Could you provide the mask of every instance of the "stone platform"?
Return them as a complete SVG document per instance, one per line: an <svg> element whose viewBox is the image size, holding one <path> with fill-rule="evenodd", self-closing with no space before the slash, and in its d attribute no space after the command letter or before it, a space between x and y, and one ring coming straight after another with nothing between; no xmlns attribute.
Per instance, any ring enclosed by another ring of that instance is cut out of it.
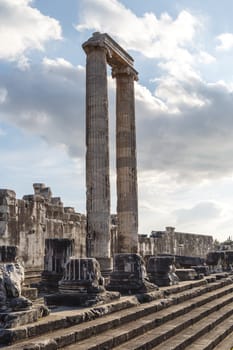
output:
<svg viewBox="0 0 233 350"><path fill-rule="evenodd" d="M160 297L142 305L135 296L128 296L104 305L90 308L75 309L67 308L59 308L46 318L30 325L12 330L12 343L2 348L9 350L52 350L62 349L71 350L110 349L123 350L149 349L170 350L180 345L183 350L185 344L193 349L203 350L204 348L197 346L198 342L209 343L211 349L220 350L225 348L218 348L218 343L232 331L233 303L233 279L228 277L216 281L215 276L208 276L201 280L182 282L177 286L164 287L160 288Z"/></svg>
<svg viewBox="0 0 233 350"><path fill-rule="evenodd" d="M112 292L104 291L104 292L96 294L96 293L65 293L67 294L58 293L50 295L46 295L45 298L47 306L50 307L55 305L58 306L88 306L108 303L112 301L120 298L120 293L118 292Z"/></svg>

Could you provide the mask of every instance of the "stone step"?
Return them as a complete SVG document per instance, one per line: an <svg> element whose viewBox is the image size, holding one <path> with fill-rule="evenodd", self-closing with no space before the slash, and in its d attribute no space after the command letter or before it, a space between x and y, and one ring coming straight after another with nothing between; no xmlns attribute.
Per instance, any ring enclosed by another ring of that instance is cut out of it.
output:
<svg viewBox="0 0 233 350"><path fill-rule="evenodd" d="M232 304L230 304L213 313L206 318L185 329L180 333L170 338L161 344L151 349L155 350L177 350L188 349L190 345L193 350L208 350L212 349L233 330L233 316ZM226 350L227 348L223 349Z"/></svg>
<svg viewBox="0 0 233 350"><path fill-rule="evenodd" d="M178 330L183 329L193 322L194 320L198 320L213 312L227 304L233 303L233 295L225 295L210 302L203 306L198 307L194 302L190 305L189 301L173 307L170 313L168 309L140 318L135 315L135 319L114 329L109 330L102 333L96 332L93 337L67 347L66 350L73 350L77 348L80 350L99 350L110 349L120 344L123 344L118 349L134 349L132 344L134 343L138 345L142 341L144 337L146 338L148 333L157 334L162 328L162 337L159 338L161 342L167 334L167 327L170 327L169 334L173 331L174 325L174 319L176 326L178 323ZM143 334L140 339L136 338L136 343L134 339L140 335ZM133 340L129 343L124 343L131 339ZM203 300L199 300L202 304Z"/></svg>
<svg viewBox="0 0 233 350"><path fill-rule="evenodd" d="M110 314L119 312L125 309L129 310L131 308L136 306L140 304L135 296L131 296L126 298L124 297L120 300L110 303L106 305L102 305L91 308L78 308L74 309L68 308L59 308L57 312L54 312L45 318L43 318L36 322L20 327L4 330L0 330L0 345L7 344L5 340L8 339L8 344L12 344L18 341L27 339L31 339L40 335L45 335L49 333L54 332L57 330L62 331L60 330L66 329L75 325L79 325L87 322L91 320L95 320L102 317Z"/></svg>
<svg viewBox="0 0 233 350"><path fill-rule="evenodd" d="M125 301L125 307L119 305L121 302L115 302L114 305L102 305L102 318L97 318L101 312L101 306L93 309L89 311L89 319L93 319L93 321L86 322L79 324L84 321L83 311L81 315L74 311L73 316L60 317L60 320L53 320L53 325L50 321L50 326L44 321L40 322L28 329L27 336L34 337L25 342L21 343L15 347L11 346L11 349L23 349L23 346L30 342L35 344L43 341L47 338L55 339L59 348L63 348L64 346L86 338L104 331L135 320L140 319L148 315L156 313L157 322L163 323L183 313L191 310L206 303L221 297L233 291L232 279L226 279L213 283L207 284L173 295L169 295L168 299L157 300L146 304L137 305L134 298L134 306L132 301L127 303L127 298ZM112 309L113 314L108 314L110 309ZM21 334L19 328L17 334ZM45 334L50 331L52 334ZM173 306L170 312L170 306ZM58 328L50 327L52 325ZM44 335L38 337L38 334ZM70 327L66 324L69 322ZM165 309L169 306L169 310ZM193 301L190 303L189 299ZM131 299L135 297L130 297Z"/></svg>
<svg viewBox="0 0 233 350"><path fill-rule="evenodd" d="M162 325L142 334L143 335L134 338L117 347L113 348L116 350L147 350L151 349L155 350L176 350L189 349L191 344L199 337L207 333L211 328L225 320L229 317L233 315L233 297L223 297L222 300L214 301L190 312L184 315L178 317ZM89 348L87 346L86 350L97 350L95 347ZM84 348L79 347L78 350L84 350ZM75 350L68 347L67 350ZM104 349L99 347L98 350Z"/></svg>
<svg viewBox="0 0 233 350"><path fill-rule="evenodd" d="M17 329L11 329L7 335L0 333L0 343L2 343L4 337L4 344L13 343L17 341L42 335L60 329L64 329L89 320L94 319L125 309L130 313L128 309L139 305L138 301L135 296L125 298L124 297L120 300L104 306L97 306L90 309L83 309L79 311L75 310L64 312L56 312L34 324L30 324L22 328L18 327ZM215 276L214 278L209 278L203 281L196 281L190 284L186 282L178 286L173 286L165 288L161 291L161 295L169 295L169 298L159 300L152 303L148 303L141 307L145 313L153 312L172 305L205 293L209 291L218 289L231 284L232 282L231 278L224 279L216 282ZM151 299L151 294L147 298ZM145 300L145 296L141 299ZM170 293L175 293L174 295Z"/></svg>
<svg viewBox="0 0 233 350"><path fill-rule="evenodd" d="M231 331L231 333L219 343L214 347L209 349L220 350L232 350L233 348L233 331ZM229 323L227 322L229 325L228 330L233 324L233 319L229 319ZM224 329L225 331L225 326Z"/></svg>
<svg viewBox="0 0 233 350"><path fill-rule="evenodd" d="M213 350L211 349L220 350L231 350L233 346L233 334L232 336L233 328L233 316L231 316L225 320L211 330L206 334L202 336L197 340L193 342L192 343L192 350ZM161 349L162 350L162 346Z"/></svg>

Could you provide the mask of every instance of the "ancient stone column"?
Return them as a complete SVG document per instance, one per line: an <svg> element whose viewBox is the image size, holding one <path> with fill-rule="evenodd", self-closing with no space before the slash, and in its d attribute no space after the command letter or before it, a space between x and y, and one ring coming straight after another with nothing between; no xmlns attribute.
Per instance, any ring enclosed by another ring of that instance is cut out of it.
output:
<svg viewBox="0 0 233 350"><path fill-rule="evenodd" d="M82 45L87 55L86 66L86 184L87 236L87 251L88 257L95 257L99 262L101 267L101 271L109 270L111 268L110 257L110 194L109 171L109 142L108 111L107 74L107 65L106 56L107 52L104 44L101 40L94 36Z"/></svg>
<svg viewBox="0 0 233 350"><path fill-rule="evenodd" d="M136 146L135 117L134 86L134 81L137 80L137 72L131 67L118 66L112 69L112 76L116 78L117 84L116 107L116 152L117 174L117 204L118 226L118 253L137 253L138 249L138 207L137 184Z"/></svg>

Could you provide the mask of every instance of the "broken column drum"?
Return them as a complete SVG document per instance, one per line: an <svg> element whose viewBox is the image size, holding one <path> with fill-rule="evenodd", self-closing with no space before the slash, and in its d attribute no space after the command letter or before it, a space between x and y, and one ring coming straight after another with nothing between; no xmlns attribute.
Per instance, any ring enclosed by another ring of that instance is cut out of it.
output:
<svg viewBox="0 0 233 350"><path fill-rule="evenodd" d="M59 284L59 291L66 294L89 293L100 293L104 291L104 280L101 274L100 270L100 266L97 260L93 258L86 258L88 259L82 258L81 259L75 258L71 258L67 263L65 268L63 277Z"/></svg>
<svg viewBox="0 0 233 350"><path fill-rule="evenodd" d="M119 227L118 253L137 253L138 216L137 189L136 154L134 91L134 80L137 80L137 73L133 67L133 59L110 37L106 34L94 33L90 39L82 45L87 55L86 71L86 181L87 201L86 205L87 213L87 236L88 256L97 258L100 263L102 273L111 269L110 238L110 200L108 120L107 77L107 63L112 67L112 75L117 81L117 104L116 108L117 118L117 129L116 133L117 145L117 211Z"/></svg>
<svg viewBox="0 0 233 350"><path fill-rule="evenodd" d="M79 258L71 257L69 261L66 264L62 280L59 283L59 293L51 294L46 296L45 298L47 305L55 305L78 306L82 305L84 306L88 306L100 303L108 302L112 300L120 298L120 293L106 292L104 285L104 279L101 274L99 262L94 258Z"/></svg>
<svg viewBox="0 0 233 350"><path fill-rule="evenodd" d="M153 256L148 259L147 268L148 275L150 282L154 283L160 287L161 286L168 286L176 284L178 284L179 280L179 279L175 273L175 260L174 256L170 255L166 255L162 256Z"/></svg>
<svg viewBox="0 0 233 350"><path fill-rule="evenodd" d="M123 253L119 254L115 254L114 259L114 269L110 276L110 282L107 287L108 290L113 291L119 291L124 294L141 293L145 293L157 290L158 288L156 285L149 282L144 261L139 254L131 253Z"/></svg>

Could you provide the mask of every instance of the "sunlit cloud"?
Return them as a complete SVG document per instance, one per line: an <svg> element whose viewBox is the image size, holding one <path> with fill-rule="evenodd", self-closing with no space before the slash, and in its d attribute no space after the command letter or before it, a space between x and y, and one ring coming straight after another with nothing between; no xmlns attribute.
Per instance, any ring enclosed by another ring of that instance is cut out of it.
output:
<svg viewBox="0 0 233 350"><path fill-rule="evenodd" d="M62 37L62 31L59 22L54 18L43 15L38 9L31 7L31 0L0 0L0 43L1 41L0 50L0 59L4 60L17 61L19 66L23 69L28 68L29 62L25 56L29 50L38 50L43 51L47 42L51 40L60 40Z"/></svg>
<svg viewBox="0 0 233 350"><path fill-rule="evenodd" d="M216 37L216 38L219 42L220 43L216 46L216 50L223 51L228 51L232 49L233 47L233 34L231 33L223 33Z"/></svg>

